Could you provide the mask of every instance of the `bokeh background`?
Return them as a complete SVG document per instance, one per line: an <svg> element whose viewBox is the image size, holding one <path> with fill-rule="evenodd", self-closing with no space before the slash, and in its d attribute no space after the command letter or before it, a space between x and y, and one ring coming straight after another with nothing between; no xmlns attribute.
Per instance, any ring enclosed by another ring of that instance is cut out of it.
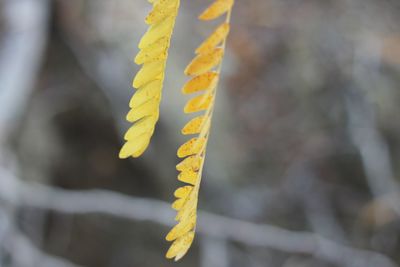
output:
<svg viewBox="0 0 400 267"><path fill-rule="evenodd" d="M137 51L136 45L147 28L143 21L151 6L144 0L0 0L0 267L144 267L148 266L261 267L400 267L400 0L237 0L233 15L232 26L208 152L200 199L200 218L196 240L189 254L178 264L163 259L169 244L163 239L173 222L174 213L169 206L173 199L172 193L179 184L176 179L176 149L185 139L179 131L188 118L181 112L188 97L180 95L180 89L186 80L182 71L193 56L194 49L212 30L215 24L196 21L196 17L212 0L183 1L172 43L161 110L161 119L150 147L142 158L122 161L117 158L123 134L129 125L124 119L132 93L131 80L138 68L132 60Z"/></svg>

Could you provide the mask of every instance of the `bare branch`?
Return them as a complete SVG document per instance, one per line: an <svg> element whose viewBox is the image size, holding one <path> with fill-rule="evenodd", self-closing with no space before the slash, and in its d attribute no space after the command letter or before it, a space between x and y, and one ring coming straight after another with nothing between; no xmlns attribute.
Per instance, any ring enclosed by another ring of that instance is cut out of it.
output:
<svg viewBox="0 0 400 267"><path fill-rule="evenodd" d="M8 27L6 33L6 37L0 48L0 142L7 137L8 132L13 128L17 117L21 115L31 91L42 62L42 57L47 41L47 24L49 9L49 2L46 0L39 1L35 0L6 0L3 4L4 8L3 11Z"/></svg>
<svg viewBox="0 0 400 267"><path fill-rule="evenodd" d="M8 249L13 259L14 266L23 267L39 266L42 267L79 267L79 266L66 260L59 257L49 255L41 251L26 237L22 234L17 232L12 232L12 239L10 243Z"/></svg>
<svg viewBox="0 0 400 267"><path fill-rule="evenodd" d="M60 212L75 214L101 213L134 220L155 222L165 226L173 225L173 213L168 203L161 201L127 196L102 190L78 191L70 191L57 189L42 185L33 185L21 182L9 172L0 169L0 198L12 204L52 210ZM337 243L313 233L291 231L268 225L257 224L229 218L203 211L199 213L199 221L198 232L213 237L240 242L250 246L263 246L291 253L300 253L309 254L321 259L343 266L356 267L378 266L383 267L392 267L396 266L391 260L381 254L371 251L356 249Z"/></svg>
<svg viewBox="0 0 400 267"><path fill-rule="evenodd" d="M388 146L377 126L374 107L370 102L369 93L377 89L371 86L371 79L378 79L380 74L379 68L380 64L382 44L376 37L369 36L361 41L359 53L356 53L353 75L358 87L363 88L365 92L360 89L356 90L347 90L350 92L346 97L346 111L349 119L348 130L355 146L359 151L364 168L368 184L374 197L382 200L398 214L400 215L400 187L393 177L395 177Z"/></svg>
<svg viewBox="0 0 400 267"><path fill-rule="evenodd" d="M45 253L40 250L32 241L19 231L17 230L15 226L11 221L10 215L0 209L0 247L9 254L12 260L12 266L25 267L37 266L44 267L81 267L77 265L72 263L67 260L54 256ZM0 258L0 267L1 263L2 258Z"/></svg>

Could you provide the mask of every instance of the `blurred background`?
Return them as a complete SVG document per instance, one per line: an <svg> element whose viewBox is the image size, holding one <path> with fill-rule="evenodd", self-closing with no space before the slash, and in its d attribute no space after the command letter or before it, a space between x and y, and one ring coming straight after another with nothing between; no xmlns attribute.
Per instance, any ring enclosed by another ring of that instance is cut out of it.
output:
<svg viewBox="0 0 400 267"><path fill-rule="evenodd" d="M122 161L117 157L124 132L130 125L124 120L132 92L131 81L138 68L132 60L138 50L136 46L146 27L143 21L152 6L145 0L0 0L0 267L130 267L163 266L236 267L400 267L400 0L254 0L236 1L227 52L201 190L198 234L190 253L178 264L163 259L169 244L163 239L173 223L174 212L169 206L178 183L175 168L177 147L187 139L179 134L188 117L181 112L188 98L179 93L186 79L182 72L197 46L213 29L216 23L197 22L196 17L212 0L183 1L172 43L159 122L151 146L142 158Z"/></svg>

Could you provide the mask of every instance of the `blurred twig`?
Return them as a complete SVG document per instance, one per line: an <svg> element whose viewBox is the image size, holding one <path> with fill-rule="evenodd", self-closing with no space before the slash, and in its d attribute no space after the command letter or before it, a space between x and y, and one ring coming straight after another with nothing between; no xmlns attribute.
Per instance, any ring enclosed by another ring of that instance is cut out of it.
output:
<svg viewBox="0 0 400 267"><path fill-rule="evenodd" d="M0 198L14 205L33 207L67 213L76 214L101 213L135 220L156 222L162 225L169 226L173 225L173 214L169 204L162 201L127 196L117 193L100 190L80 191L69 191L42 185L35 185L22 182L4 169L0 173ZM262 225L229 218L202 211L199 215L199 223L198 232L218 238L236 241L251 246L263 246L287 252L309 254L341 266L364 267L370 266L391 267L397 266L385 256L376 252L352 248L335 242L313 233L291 231L268 225Z"/></svg>
<svg viewBox="0 0 400 267"><path fill-rule="evenodd" d="M376 126L376 124L370 109L367 108L366 103L361 103L353 98L348 98L347 105L347 112L350 118L348 126L350 134L356 147L359 151L369 185L374 198L383 200L390 207L400 216L400 208L399 187L394 179L394 175L390 157L388 147ZM362 96L358 96L357 99L362 99Z"/></svg>
<svg viewBox="0 0 400 267"><path fill-rule="evenodd" d="M23 111L41 65L43 53L47 42L47 34L49 10L49 1L45 0L40 1L34 0L6 0L3 4L3 12L7 26L6 35L0 49L0 135L0 142L4 142L4 140L15 125L17 118Z"/></svg>
<svg viewBox="0 0 400 267"><path fill-rule="evenodd" d="M375 199L381 199L400 216L400 198L399 196L400 188L394 177L393 167L391 162L391 158L388 146L379 130L375 117L373 105L370 102L369 96L377 89L373 87L374 84L371 79L378 79L380 74L379 68L381 63L382 42L373 36L361 41L359 52L355 54L355 59L353 75L356 84L365 91L349 89L346 98L346 109L349 120L348 125L349 132L355 146L359 151L366 176L368 184Z"/></svg>
<svg viewBox="0 0 400 267"><path fill-rule="evenodd" d="M11 241L7 245L6 250L8 250L12 257L13 261L13 266L20 267L30 267L34 266L47 267L79 267L79 266L64 259L55 256L51 256L45 253L40 250L24 235L18 232L13 231Z"/></svg>
<svg viewBox="0 0 400 267"><path fill-rule="evenodd" d="M20 117L25 109L29 97L33 88L42 63L44 51L46 47L48 34L48 23L50 7L50 2L46 0L39 1L35 0L6 0L2 2L2 14L5 19L5 35L0 46L0 165L15 165L12 154L8 152L6 142L18 122ZM42 260L41 266L53 266L71 267L76 265L68 264L64 261L46 255L35 248L23 235L10 230L14 223L15 213L13 209L4 205L4 203L0 203L0 210L2 214L1 222L0 245L7 250L16 266L23 267L28 266L33 263L33 258ZM12 236L12 243L6 242L7 236ZM1 265L3 258L1 254L0 259ZM8 246L12 244L12 248ZM8 166L12 168L15 166Z"/></svg>

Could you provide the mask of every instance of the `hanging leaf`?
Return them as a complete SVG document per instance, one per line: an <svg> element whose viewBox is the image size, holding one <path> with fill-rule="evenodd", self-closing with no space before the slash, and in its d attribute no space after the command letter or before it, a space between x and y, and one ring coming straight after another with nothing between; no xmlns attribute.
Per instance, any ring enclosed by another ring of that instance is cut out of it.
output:
<svg viewBox="0 0 400 267"><path fill-rule="evenodd" d="M127 116L129 122L135 123L128 131L125 136L127 142L122 148L119 155L120 158L139 157L146 149L154 132L154 129L159 117L159 108L165 73L166 64L171 39L180 3L180 0L148 0L153 6L152 10L144 20L150 27L141 39L138 46L141 49L135 58L135 63L142 66L136 75L133 81L133 87L137 89L129 104L131 109Z"/></svg>
<svg viewBox="0 0 400 267"><path fill-rule="evenodd" d="M207 144L209 136L211 121L214 109L217 84L219 79L221 64L224 55L226 39L229 32L229 23L230 15L234 0L216 0L213 4L204 11L199 19L208 20L213 19L227 13L226 21L217 28L199 47L196 51L197 55L187 67L185 71L186 75L192 76L191 80L186 83L182 90L183 94L188 94L200 92L202 93L189 100L184 109L184 113L190 113L204 111L204 114L191 119L182 129L182 134L187 135L197 135L182 145L178 150L177 154L179 158L184 158L176 167L179 172L178 180L186 184L176 190L174 194L177 199L172 206L178 212L175 219L179 222L166 236L167 241L173 242L166 255L167 258L178 260L182 258L188 251L193 241L196 227L198 197Z"/></svg>

